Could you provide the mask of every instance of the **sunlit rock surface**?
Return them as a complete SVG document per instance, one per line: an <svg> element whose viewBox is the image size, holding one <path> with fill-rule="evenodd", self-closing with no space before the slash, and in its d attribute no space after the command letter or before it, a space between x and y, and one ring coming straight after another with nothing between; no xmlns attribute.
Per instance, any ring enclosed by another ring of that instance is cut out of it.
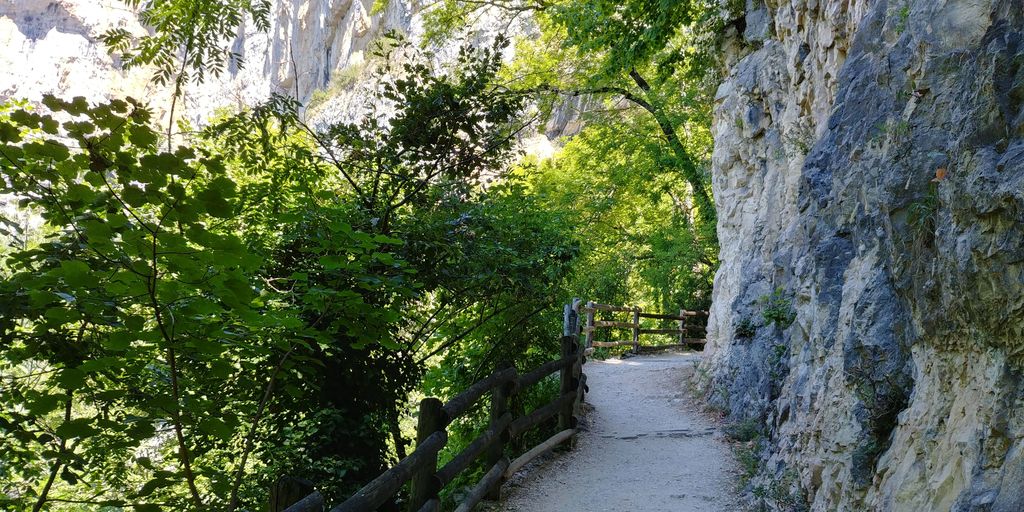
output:
<svg viewBox="0 0 1024 512"><path fill-rule="evenodd" d="M355 119L365 114L366 88L372 86L371 74L380 60L373 56L374 42L392 31L419 47L424 37L424 10L429 4L415 0L391 0L382 12L372 13L373 0L272 0L268 31L261 32L250 22L227 44L244 59L241 67L232 65L218 77L208 77L203 84L188 84L180 108L191 122L201 123L221 107L235 108L258 104L274 94L290 95L306 105L322 90L308 116L316 123ZM109 55L99 37L109 29L121 27L141 36L147 33L134 12L119 0L6 0L0 3L0 41L5 49L0 55L0 99L25 98L35 101L46 93L86 97L92 101L128 96L146 100L159 113L169 110L172 94L170 88L151 85L152 69L123 70L117 57ZM521 19L510 25L492 15L482 15L462 35L467 42L487 45L500 32L512 36L531 33L529 20ZM425 48L440 71L454 61L462 41L454 41ZM577 129L573 110L558 111L547 130L552 137Z"/></svg>
<svg viewBox="0 0 1024 512"><path fill-rule="evenodd" d="M273 0L267 33L259 31L250 23L229 42L231 49L242 56L243 66L230 66L221 76L187 86L184 104L186 116L195 122L202 121L218 108L252 105L265 100L273 93L293 96L305 104L315 90L328 87L335 72L360 64L365 59L367 47L382 33L393 30L414 39L422 32L419 3L393 0L384 12L370 15L372 0ZM146 99L158 112L169 109L171 90L151 85L152 69L123 71L118 60L108 54L99 37L110 28L123 27L137 34L146 34L135 13L118 0L8 0L0 4L0 40L8 50L0 53L0 97L38 99L44 92L70 96L81 95L93 100L130 95Z"/></svg>
<svg viewBox="0 0 1024 512"><path fill-rule="evenodd" d="M715 109L714 191L718 207L722 266L716 277L707 359L703 367L709 398L737 421L753 417L767 427L762 476L754 481L770 508L783 509L806 499L812 510L973 511L1024 511L1024 113L1024 3L1017 0L770 0L748 2L748 16L731 28L728 79L719 88ZM780 288L797 313L792 326L765 325L763 297ZM758 325L754 337L737 336L736 328L746 318Z"/></svg>

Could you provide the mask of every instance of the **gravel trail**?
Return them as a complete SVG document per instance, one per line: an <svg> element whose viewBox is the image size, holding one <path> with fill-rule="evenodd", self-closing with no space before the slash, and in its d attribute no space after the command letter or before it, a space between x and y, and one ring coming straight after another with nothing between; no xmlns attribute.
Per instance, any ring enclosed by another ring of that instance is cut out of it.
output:
<svg viewBox="0 0 1024 512"><path fill-rule="evenodd" d="M588 362L585 366L590 392L585 399L588 405L576 446L571 452L556 454L529 465L512 478L503 490L507 498L495 509L510 512L563 512L567 510L598 512L722 512L743 510L734 492L736 466L730 449L723 441L715 423L702 414L688 396L684 380L692 371L701 354L666 353L656 355Z"/></svg>

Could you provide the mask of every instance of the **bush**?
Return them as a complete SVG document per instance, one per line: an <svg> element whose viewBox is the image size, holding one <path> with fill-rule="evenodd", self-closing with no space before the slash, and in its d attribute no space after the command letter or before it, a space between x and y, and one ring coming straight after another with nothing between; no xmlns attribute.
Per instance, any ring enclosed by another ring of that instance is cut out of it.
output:
<svg viewBox="0 0 1024 512"><path fill-rule="evenodd" d="M742 442L748 442L759 438L762 434L762 429L761 422L756 418L749 418L740 422L733 423L728 425L723 429L726 436L733 441Z"/></svg>
<svg viewBox="0 0 1024 512"><path fill-rule="evenodd" d="M745 316L737 323L734 330L736 338L745 339L752 338L756 333L757 327L749 316Z"/></svg>
<svg viewBox="0 0 1024 512"><path fill-rule="evenodd" d="M782 329L789 327L795 320L796 314L790 298L784 296L784 290L780 287L775 290L772 294L761 297L760 301L764 306L762 316L769 325L774 323Z"/></svg>

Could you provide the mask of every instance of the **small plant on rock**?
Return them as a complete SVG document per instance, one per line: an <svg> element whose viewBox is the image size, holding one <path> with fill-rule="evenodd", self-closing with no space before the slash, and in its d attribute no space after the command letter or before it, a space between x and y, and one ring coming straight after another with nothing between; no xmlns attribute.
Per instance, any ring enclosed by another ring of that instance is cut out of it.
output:
<svg viewBox="0 0 1024 512"><path fill-rule="evenodd" d="M772 294L761 297L760 301L764 306L762 315L767 324L777 324L782 330L788 327L796 320L796 313L792 305L792 300L784 295L784 290L780 287L775 290Z"/></svg>
<svg viewBox="0 0 1024 512"><path fill-rule="evenodd" d="M747 418L745 420L727 425L723 430L725 435L731 440L739 442L749 442L759 438L762 434L762 425L758 418Z"/></svg>
<svg viewBox="0 0 1024 512"><path fill-rule="evenodd" d="M748 339L753 337L756 333L757 326L749 316L745 316L739 320L734 329L735 337L741 339Z"/></svg>

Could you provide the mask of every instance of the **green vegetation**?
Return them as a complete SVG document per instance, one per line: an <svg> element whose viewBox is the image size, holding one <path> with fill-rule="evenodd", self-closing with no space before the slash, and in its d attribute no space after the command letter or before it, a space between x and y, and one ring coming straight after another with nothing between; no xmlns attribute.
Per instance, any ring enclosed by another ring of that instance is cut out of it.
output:
<svg viewBox="0 0 1024 512"><path fill-rule="evenodd" d="M756 334L757 327L750 317L742 317L736 325L734 333L736 338L744 339L751 338Z"/></svg>
<svg viewBox="0 0 1024 512"><path fill-rule="evenodd" d="M936 228L936 219L939 203L937 182L934 181L928 184L928 191L923 197L909 204L907 210L909 223L913 229L915 234L922 237L934 233Z"/></svg>
<svg viewBox="0 0 1024 512"><path fill-rule="evenodd" d="M755 509L761 511L775 510L789 512L804 512L810 509L805 492L800 488L798 472L791 468L787 468L783 473L781 478L774 479L768 483L767 487L759 485L752 489L753 496L759 500Z"/></svg>
<svg viewBox="0 0 1024 512"><path fill-rule="evenodd" d="M0 508L23 510L255 510L281 478L309 480L334 504L410 452L413 402L424 395L450 398L506 361L528 370L558 354L562 304L575 296L669 311L707 308L718 252L708 170L713 69L710 34L722 22L713 3L570 1L524 5L541 27L540 38L465 48L445 67L399 38L382 41L375 57L392 65L370 74L377 82L367 117L314 130L302 123L296 99L283 97L215 117L202 129L174 135L174 105L188 83L241 63L223 45L247 16L266 29L269 3L249 0L222 2L172 0L143 4L130 0L156 32L138 39L115 29L103 38L128 66L154 65L160 82L174 84L169 126L158 126L149 108L130 98L101 104L47 96L40 106L12 102L0 109L0 196L17 200L16 213L1 212L0 307ZM583 127L549 160L521 156L516 142L565 101L589 97ZM478 4L445 0L435 10L437 38L453 35ZM444 461L486 426L486 403L453 426ZM553 380L515 398L510 406L522 413L558 394ZM332 88L355 79L354 69L337 73ZM500 56L514 42L518 59L505 63ZM472 471L445 492L457 492L474 477Z"/></svg>
<svg viewBox="0 0 1024 512"><path fill-rule="evenodd" d="M897 19L895 27L895 32L898 34L902 34L905 30L907 26L909 19L910 11L910 7L909 3L903 5L899 7L896 13Z"/></svg>
<svg viewBox="0 0 1024 512"><path fill-rule="evenodd" d="M306 105L307 111L312 112L317 110L329 100L337 96L347 89L353 86L362 75L366 67L366 63L360 63L347 66L333 74L327 87L315 90L311 95Z"/></svg>
<svg viewBox="0 0 1024 512"><path fill-rule="evenodd" d="M756 418L748 418L740 422L727 425L723 430L727 437L734 441L741 442L749 442L761 437L763 430L762 422Z"/></svg>
<svg viewBox="0 0 1024 512"><path fill-rule="evenodd" d="M761 297L760 302L762 305L762 315L768 325L775 324L782 330L788 327L796 320L796 312L793 307L791 298L787 297L783 288L777 288L772 294Z"/></svg>

